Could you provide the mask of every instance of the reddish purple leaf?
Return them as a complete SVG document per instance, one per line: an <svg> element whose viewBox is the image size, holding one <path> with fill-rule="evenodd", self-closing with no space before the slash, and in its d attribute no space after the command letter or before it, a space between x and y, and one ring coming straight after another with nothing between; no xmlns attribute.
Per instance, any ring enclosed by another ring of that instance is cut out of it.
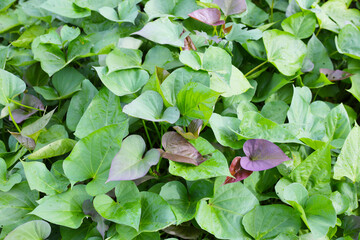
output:
<svg viewBox="0 0 360 240"><path fill-rule="evenodd" d="M20 123L27 119L38 111L38 110L27 108L22 106L18 109L16 109L12 111L12 114L16 123ZM24 94L24 96L21 103L24 105L34 108L41 109L39 110L44 110L44 108L43 104L39 99L32 95L28 94ZM11 120L10 116L9 119L10 120Z"/></svg>
<svg viewBox="0 0 360 240"><path fill-rule="evenodd" d="M162 157L176 162L180 162L185 163L192 164L197 166L206 160L193 145L190 144L186 139L176 132L168 132L163 135L162 140L162 144L165 150L165 152L161 149L159 150Z"/></svg>
<svg viewBox="0 0 360 240"><path fill-rule="evenodd" d="M31 138L24 136L19 133L14 132L10 132L11 135L23 146L27 149L32 150L34 150L36 145L35 141Z"/></svg>
<svg viewBox="0 0 360 240"><path fill-rule="evenodd" d="M196 120L192 120L188 127L188 132L185 132L183 128L179 126L175 126L173 127L177 132L178 133L182 136L187 139L194 139L198 138L202 127L203 121L199 119L194 119Z"/></svg>
<svg viewBox="0 0 360 240"><path fill-rule="evenodd" d="M214 0L213 3L217 4L221 9L224 13L224 15L229 16L229 15L238 14L245 12L247 8L246 1L244 0Z"/></svg>
<svg viewBox="0 0 360 240"><path fill-rule="evenodd" d="M270 169L280 164L285 161L291 160L286 155L278 146L271 142L263 139L252 139L246 141L243 146L243 150L246 156L247 157L242 157L241 163L241 167L247 170L254 171L260 171Z"/></svg>
<svg viewBox="0 0 360 240"><path fill-rule="evenodd" d="M343 80L353 75L353 74L344 71L338 70L333 70L324 68L320 68L319 71L321 73L325 74L326 77L331 81L336 81Z"/></svg>
<svg viewBox="0 0 360 240"><path fill-rule="evenodd" d="M91 200L88 199L84 201L82 206L83 212L85 215L89 215L93 221L97 223L97 229L101 235L104 240L105 234L105 233L109 228L109 226L105 223L105 219L96 211Z"/></svg>
<svg viewBox="0 0 360 240"><path fill-rule="evenodd" d="M184 41L184 46L183 50L197 50L197 49L192 40L190 37L191 36L187 36Z"/></svg>
<svg viewBox="0 0 360 240"><path fill-rule="evenodd" d="M236 178L227 177L224 183L225 184L237 182L245 179L251 175L253 171L249 171L242 168L240 164L241 160L241 157L235 157L232 162L229 168L231 175L235 177Z"/></svg>
<svg viewBox="0 0 360 240"><path fill-rule="evenodd" d="M202 9L199 9L187 15L199 21L209 25L216 26L224 24L225 22L224 20L220 20L221 14L220 10L215 8L206 8Z"/></svg>

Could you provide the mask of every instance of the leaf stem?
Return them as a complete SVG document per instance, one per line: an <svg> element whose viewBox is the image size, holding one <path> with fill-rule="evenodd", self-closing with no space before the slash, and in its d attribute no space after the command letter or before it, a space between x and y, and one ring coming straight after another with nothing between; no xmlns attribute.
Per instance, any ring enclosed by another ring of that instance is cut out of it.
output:
<svg viewBox="0 0 360 240"><path fill-rule="evenodd" d="M216 34L218 37L218 34L216 26L213 26L214 29L213 34L214 36Z"/></svg>
<svg viewBox="0 0 360 240"><path fill-rule="evenodd" d="M263 62L252 69L244 75L246 77L258 69L264 65L269 61L267 60Z"/></svg>
<svg viewBox="0 0 360 240"><path fill-rule="evenodd" d="M12 120L12 121L19 133L21 133L21 131L19 127L13 117L11 111L10 107L8 105L8 108L9 114Z"/></svg>
<svg viewBox="0 0 360 240"><path fill-rule="evenodd" d="M144 128L148 141L150 145L150 148L153 148L153 144L149 135L148 130L147 128L144 120L142 120L142 121Z"/></svg>
<svg viewBox="0 0 360 240"><path fill-rule="evenodd" d="M270 23L274 22L273 21L273 16L274 2L276 1L272 0L272 2L270 12Z"/></svg>
<svg viewBox="0 0 360 240"><path fill-rule="evenodd" d="M321 30L321 27L319 27L318 32L317 30L316 37L317 37Z"/></svg>
<svg viewBox="0 0 360 240"><path fill-rule="evenodd" d="M161 135L159 130L158 127L157 127L155 122L152 122L155 128L157 134L159 138L161 144L161 141L162 135Z"/></svg>
<svg viewBox="0 0 360 240"><path fill-rule="evenodd" d="M10 101L18 105L26 108L35 110L40 111L45 111L41 109L40 109L25 105L21 103L11 99L9 99Z"/></svg>

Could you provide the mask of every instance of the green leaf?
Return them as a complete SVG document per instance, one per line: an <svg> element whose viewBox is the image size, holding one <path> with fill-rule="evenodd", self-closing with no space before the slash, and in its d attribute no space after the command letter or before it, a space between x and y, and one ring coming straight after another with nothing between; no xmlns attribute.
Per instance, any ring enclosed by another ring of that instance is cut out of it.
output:
<svg viewBox="0 0 360 240"><path fill-rule="evenodd" d="M346 110L343 104L339 104L339 105L333 108L328 115L325 120L326 134L326 140L331 142L332 145L339 148L342 147L342 146L344 142L351 130L351 127L349 118Z"/></svg>
<svg viewBox="0 0 360 240"><path fill-rule="evenodd" d="M210 151L204 151L199 147L205 147L200 143L205 141L205 144L210 144L204 139L200 137L194 141L200 142L199 146L194 147L199 151L201 155L205 155L210 154L210 156L208 156L206 161L197 166L188 164L175 162L173 161L169 161L169 172L174 175L180 176L189 181L191 181L208 178L222 176L230 176L230 173L228 167L227 161L224 155L218 150L213 149L209 152Z"/></svg>
<svg viewBox="0 0 360 240"><path fill-rule="evenodd" d="M181 114L190 119L201 119L207 122L211 116L215 104L219 95L218 93L214 91L200 83L194 82L189 82L180 90L177 96L176 100L176 104Z"/></svg>
<svg viewBox="0 0 360 240"><path fill-rule="evenodd" d="M170 107L163 111L163 101L161 95L154 91L150 90L143 93L129 104L124 107L123 111L130 116L155 122L160 122L164 121L174 124L178 119L180 114L178 108L174 107Z"/></svg>
<svg viewBox="0 0 360 240"><path fill-rule="evenodd" d="M20 183L22 179L21 175L19 173L15 173L8 176L7 167L6 163L4 159L0 158L0 191L4 192L8 192L14 185Z"/></svg>
<svg viewBox="0 0 360 240"><path fill-rule="evenodd" d="M91 11L88 9L81 8L78 6L74 4L74 0L63 0L60 2L56 0L47 0L47 1L40 5L40 7L44 9L57 15L58 15L69 18L82 18L87 17L91 15Z"/></svg>
<svg viewBox="0 0 360 240"><path fill-rule="evenodd" d="M8 192L4 192L0 191L0 215L2 216L0 219L0 225L7 225L14 224L20 221L27 216L27 214L31 212L35 207L37 205L36 201L39 197L39 193L35 191L31 191L29 187L27 182L23 182L16 185Z"/></svg>
<svg viewBox="0 0 360 240"><path fill-rule="evenodd" d="M76 128L75 135L79 138L83 138L93 132L103 127L108 126L112 124L119 124L126 121L127 117L122 111L119 98L111 92L105 87L97 93L81 118Z"/></svg>
<svg viewBox="0 0 360 240"><path fill-rule="evenodd" d="M52 79L52 83L55 88L48 87L48 86L34 87L35 91L42 95L46 100L57 100L69 98L73 94L81 89L81 82L86 79L83 75L74 68L67 67L58 72L53 75Z"/></svg>
<svg viewBox="0 0 360 240"><path fill-rule="evenodd" d="M80 92L75 93L70 102L66 117L66 125L71 131L75 131L78 124L80 120L84 113L96 94L98 93L98 91L89 80L85 79L82 83Z"/></svg>
<svg viewBox="0 0 360 240"><path fill-rule="evenodd" d="M321 193L327 195L331 193L330 181L331 175L331 162L330 149L329 145L327 145L317 150L310 155L298 166L293 170L289 176L293 181L300 183L308 190L310 195Z"/></svg>
<svg viewBox="0 0 360 240"><path fill-rule="evenodd" d="M136 5L139 1L137 0L124 0L119 3L118 6L117 12L111 7L105 6L98 9L99 13L111 21L117 22L119 23L128 22L134 24L136 19L138 15L138 9Z"/></svg>
<svg viewBox="0 0 360 240"><path fill-rule="evenodd" d="M303 81L304 85L311 88L315 88L322 87L326 85L333 84L324 76L320 76L319 69L322 68L333 69L333 64L328 54L327 50L318 38L314 34L309 41L307 45L307 52L305 60L310 60L314 65L313 70L305 75Z"/></svg>
<svg viewBox="0 0 360 240"><path fill-rule="evenodd" d="M10 7L16 0L3 0L0 4L0 11L4 11Z"/></svg>
<svg viewBox="0 0 360 240"><path fill-rule="evenodd" d="M267 54L268 61L272 63L281 73L287 76L291 76L295 74L301 68L303 59L304 59L306 52L306 46L303 42L292 35L292 34L274 29L263 32L263 39L265 47Z"/></svg>
<svg viewBox="0 0 360 240"><path fill-rule="evenodd" d="M150 20L159 17L176 17L185 19L188 18L188 14L198 9L198 7L194 0L189 0L172 1L162 0L150 0L145 4L145 8L144 9L147 14L148 15Z"/></svg>
<svg viewBox="0 0 360 240"><path fill-rule="evenodd" d="M37 25L34 25L24 31L19 38L11 43L12 45L16 47L31 48L31 44L34 39L39 36L45 34L45 28L41 26Z"/></svg>
<svg viewBox="0 0 360 240"><path fill-rule="evenodd" d="M0 45L0 69L5 69L6 62L8 53L9 47L5 47Z"/></svg>
<svg viewBox="0 0 360 240"><path fill-rule="evenodd" d="M222 116L218 114L214 113L213 113L209 121L211 128L215 135L216 139L221 145L230 147L235 149L239 149L242 148L243 142L239 141L236 133L234 133L233 129L238 129L241 121L238 118Z"/></svg>
<svg viewBox="0 0 360 240"><path fill-rule="evenodd" d="M69 184L69 182L62 182L57 180L56 176L47 169L44 163L38 162L22 162L24 169L25 174L29 185L32 190L37 190L44 193L48 195L53 195L58 194L64 192Z"/></svg>
<svg viewBox="0 0 360 240"><path fill-rule="evenodd" d="M242 23L250 26L253 27L260 25L265 21L268 20L269 16L265 11L258 7L250 0L246 0L247 9L247 13L245 16L241 17L241 21Z"/></svg>
<svg viewBox="0 0 360 240"><path fill-rule="evenodd" d="M242 44L246 43L249 40L257 40L261 38L262 37L262 33L261 30L257 29L246 30L245 26L246 25L233 23L232 26L230 33L225 36L226 39L230 41L236 41Z"/></svg>
<svg viewBox="0 0 360 240"><path fill-rule="evenodd" d="M5 105L9 104L9 99L11 99L25 91L26 87L25 83L19 78L6 70L0 69L0 104Z"/></svg>
<svg viewBox="0 0 360 240"><path fill-rule="evenodd" d="M96 210L102 217L118 224L123 224L134 228L138 230L140 222L141 210L141 200L139 191L136 186L134 182L130 181L121 181L116 187L115 189L116 203L112 198L105 194L96 196L94 200L94 206Z"/></svg>
<svg viewBox="0 0 360 240"><path fill-rule="evenodd" d="M358 60L350 60L348 63L348 69L347 70L353 74L355 75L351 76L350 77L350 78L352 85L350 89L348 90L360 103L360 61Z"/></svg>
<svg viewBox="0 0 360 240"><path fill-rule="evenodd" d="M259 203L255 196L240 182L237 182L216 187L214 197L208 200L204 199L199 202L195 219L201 228L213 234L216 238L225 239L230 239L235 236L238 238L244 238L249 237L241 223L244 215L258 205Z"/></svg>
<svg viewBox="0 0 360 240"><path fill-rule="evenodd" d="M282 205L274 204L273 205L257 206L243 217L242 223L245 229L250 235L256 239L265 239L272 238L276 236L281 233L292 234L297 234L299 230L301 225L301 221L299 215L295 210L290 207Z"/></svg>
<svg viewBox="0 0 360 240"><path fill-rule="evenodd" d="M221 96L226 97L230 97L232 96L241 94L245 92L252 87L248 81L240 70L234 66L232 66L231 69L231 75L229 81L224 81L224 79L218 75L218 71L211 74L210 87L213 90L217 92L221 93Z"/></svg>
<svg viewBox="0 0 360 240"><path fill-rule="evenodd" d="M179 60L184 64L190 67L195 70L199 70L200 69L202 64L201 59L201 58L198 53L192 50L184 50L186 51L181 51L179 56Z"/></svg>
<svg viewBox="0 0 360 240"><path fill-rule="evenodd" d="M81 32L79 28L71 27L70 27L66 25L63 25L60 31L60 36L62 44L63 45L64 45L70 42L75 39L79 36Z"/></svg>
<svg viewBox="0 0 360 240"><path fill-rule="evenodd" d="M188 194L186 187L180 182L176 181L172 181L167 183L162 187L159 195L166 201L168 202L175 215L177 220L176 225L178 225L184 222L189 221L195 216L197 202L194 202Z"/></svg>
<svg viewBox="0 0 360 240"><path fill-rule="evenodd" d="M128 69L135 68L139 68L141 67L142 57L142 53L140 50L134 49L118 48L116 48L108 54L106 58L106 64L108 68L108 74L118 70Z"/></svg>
<svg viewBox="0 0 360 240"><path fill-rule="evenodd" d="M122 96L135 93L139 91L147 82L149 79L148 73L144 70L136 69L132 69L122 70L114 72L107 71L106 67L95 67L95 71L96 70L99 77L105 86L111 91L118 96Z"/></svg>
<svg viewBox="0 0 360 240"><path fill-rule="evenodd" d="M160 152L156 149L152 149L148 151L144 154L146 146L145 142L141 136L137 135L131 135L123 141L120 151L116 155L112 161L108 179L107 182L111 181L128 180L134 180L143 177L149 171L150 167L157 164L160 158Z"/></svg>
<svg viewBox="0 0 360 240"><path fill-rule="evenodd" d="M184 40L187 34L182 34L183 28L182 24L172 22L167 18L160 18L152 22L147 23L141 30L131 34L139 35L152 41L161 44L167 44L178 47L184 47Z"/></svg>
<svg viewBox="0 0 360 240"><path fill-rule="evenodd" d="M210 46L205 52L202 58L203 65L203 69L207 71L217 75L223 79L226 83L229 83L230 75L232 71L231 58L231 56L223 49L219 47L216 47Z"/></svg>
<svg viewBox="0 0 360 240"><path fill-rule="evenodd" d="M140 223L139 232L154 232L158 231L175 223L176 219L168 203L158 195L154 193L150 192L141 192L141 218Z"/></svg>
<svg viewBox="0 0 360 240"><path fill-rule="evenodd" d="M335 37L335 41L337 50L341 53L356 59L360 59L360 46L359 48L360 42L360 31L358 28L351 24L347 24L346 26L341 29L339 35Z"/></svg>
<svg viewBox="0 0 360 240"><path fill-rule="evenodd" d="M155 67L163 68L167 70L178 66L181 65L181 62L174 58L173 54L169 49L165 47L160 45L156 45L156 46L150 49L147 53L145 57L145 60L142 67L146 70L152 74L154 73L155 69Z"/></svg>
<svg viewBox="0 0 360 240"><path fill-rule="evenodd" d="M116 183L105 183L109 175L109 172L111 161L120 149L122 140L128 133L128 121L123 121L122 123L110 125L99 129L93 132L79 141L75 146L73 150L65 160L63 165L65 174L73 183L89 179L93 179L86 187L87 192L91 195L96 195L106 193L116 186Z"/></svg>
<svg viewBox="0 0 360 240"><path fill-rule="evenodd" d="M270 120L265 118L259 113L253 111L249 111L244 113L244 115L240 125L240 133L234 132L239 135L240 138L252 139L254 138L265 139L272 142L285 143L301 143L292 133L280 125ZM238 131L235 128L234 131Z"/></svg>
<svg viewBox="0 0 360 240"><path fill-rule="evenodd" d="M74 3L80 7L85 8L87 8L93 11L98 11L100 8L105 6L115 8L118 4L118 3L122 1L123 0L104 0L100 1L86 0L75 0L75 2Z"/></svg>
<svg viewBox="0 0 360 240"><path fill-rule="evenodd" d="M284 30L292 34L299 39L303 39L307 38L311 36L315 30L316 24L317 23L316 19L316 15L310 11L302 11L304 12L299 12L294 14L282 21L281 25Z"/></svg>
<svg viewBox="0 0 360 240"><path fill-rule="evenodd" d="M30 213L54 224L64 226L75 229L80 227L85 216L82 209L82 205L84 201L92 198L85 192L85 185L77 185L70 189L66 192L42 198L39 205Z"/></svg>
<svg viewBox="0 0 360 240"><path fill-rule="evenodd" d="M267 102L263 107L261 111L261 115L262 115L266 118L278 124L283 124L285 121L289 107L284 101L278 100L274 100L276 101Z"/></svg>
<svg viewBox="0 0 360 240"><path fill-rule="evenodd" d="M339 180L345 176L354 182L360 181L360 165L359 167L360 159L360 150L359 145L360 127L356 124L351 131L345 141L344 145L336 162L334 168L334 174L333 178Z"/></svg>
<svg viewBox="0 0 360 240"><path fill-rule="evenodd" d="M4 240L35 240L44 239L48 238L51 232L51 228L50 224L44 221L40 220L33 220L35 221L30 221L21 225L17 227L6 236Z"/></svg>

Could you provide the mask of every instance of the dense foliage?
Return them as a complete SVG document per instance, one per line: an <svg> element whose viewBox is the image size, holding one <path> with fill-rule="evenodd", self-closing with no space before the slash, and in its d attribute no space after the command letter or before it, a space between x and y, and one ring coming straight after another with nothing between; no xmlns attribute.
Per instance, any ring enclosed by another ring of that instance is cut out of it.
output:
<svg viewBox="0 0 360 240"><path fill-rule="evenodd" d="M358 239L360 228L358 199L360 195L360 128L356 122L360 108L360 19L359 2L350 0L199 0L0 0L0 125L2 129L0 144L0 240L61 239L69 240L132 239Z"/></svg>

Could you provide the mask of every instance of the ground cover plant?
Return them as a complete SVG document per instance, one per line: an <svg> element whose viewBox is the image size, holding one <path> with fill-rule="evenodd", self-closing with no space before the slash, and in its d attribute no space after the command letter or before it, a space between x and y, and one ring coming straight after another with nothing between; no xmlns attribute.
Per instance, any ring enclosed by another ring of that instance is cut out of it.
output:
<svg viewBox="0 0 360 240"><path fill-rule="evenodd" d="M199 0L1 0L0 5L0 129L0 239L12 240L59 239L69 240L86 239L96 240L159 239L358 239L360 230L359 202L360 190L360 128L357 121L360 108L360 21L359 2L350 0Z"/></svg>

